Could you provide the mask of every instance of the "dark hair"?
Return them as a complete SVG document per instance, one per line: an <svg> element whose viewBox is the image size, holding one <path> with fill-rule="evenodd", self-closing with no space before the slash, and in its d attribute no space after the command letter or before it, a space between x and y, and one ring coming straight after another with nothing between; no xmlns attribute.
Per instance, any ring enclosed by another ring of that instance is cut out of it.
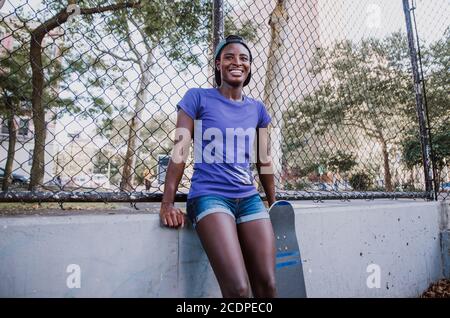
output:
<svg viewBox="0 0 450 318"><path fill-rule="evenodd" d="M250 63L252 63L252 55L250 50L247 44L243 38L237 35L229 35L224 39L220 41L216 48L214 56L214 61L216 61L220 59L220 55L225 46L232 43L238 43L243 45L248 50L250 59ZM221 84L221 75L219 70L215 67L215 79L218 86L222 85ZM249 85L248 84L251 78L251 69L249 73L249 74L243 84L243 86Z"/></svg>

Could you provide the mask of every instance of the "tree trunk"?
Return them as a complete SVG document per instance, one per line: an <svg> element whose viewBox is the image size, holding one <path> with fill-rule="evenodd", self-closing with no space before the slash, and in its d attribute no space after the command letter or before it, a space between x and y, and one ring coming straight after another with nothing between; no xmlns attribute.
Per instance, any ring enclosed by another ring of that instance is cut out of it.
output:
<svg viewBox="0 0 450 318"><path fill-rule="evenodd" d="M16 121L14 117L14 113L13 111L9 114L8 123L8 133L9 137L7 158L4 170L4 173L2 185L2 191L7 191L12 180L12 172L15 154L16 143L17 139L17 134L18 126Z"/></svg>
<svg viewBox="0 0 450 318"><path fill-rule="evenodd" d="M441 181L442 181L441 174L443 170L443 166L440 166L436 163L434 167L436 169L435 173L436 177L435 183L434 183L437 190L439 193L440 189Z"/></svg>
<svg viewBox="0 0 450 318"><path fill-rule="evenodd" d="M415 189L415 179L414 172L414 168L411 168L410 171L410 181L409 181L413 188L414 187Z"/></svg>
<svg viewBox="0 0 450 318"><path fill-rule="evenodd" d="M281 132L283 128L283 115L286 105L284 98L284 79L286 71L286 63L282 58L286 50L285 42L286 34L286 29L289 17L286 8L287 0L278 0L276 6L270 16L269 24L271 28L271 38L269 48L266 75L266 80L264 88L264 102L272 117L272 125L275 129L271 132L270 137L272 161L275 180L275 189L283 189L281 177L282 173L282 137Z"/></svg>
<svg viewBox="0 0 450 318"><path fill-rule="evenodd" d="M150 81L150 68L152 64L152 52L148 52L147 59L147 63L146 63L140 67L142 74L140 81L133 117L131 119L127 147L122 174L122 179L120 185L120 191L131 191L133 188L133 184L136 153L137 151L136 142L138 138L138 133L142 126L142 121L141 116L148 98L148 93L147 88Z"/></svg>
<svg viewBox="0 0 450 318"><path fill-rule="evenodd" d="M31 38L30 59L32 70L32 85L33 89L32 94L32 104L34 131L34 146L32 166L31 168L29 190L34 190L38 185L42 184L44 175L44 165L45 143L46 134L45 119L45 111L42 102L42 95L44 87L44 78L42 66L42 58L41 54L42 48L42 41L47 31L47 30L39 32L39 28L31 33Z"/></svg>
<svg viewBox="0 0 450 318"><path fill-rule="evenodd" d="M139 116L135 113L131 120L127 148L122 175L122 179L120 185L120 191L131 191L133 188L133 173L135 162L136 140L138 128L137 130L137 121L139 120Z"/></svg>
<svg viewBox="0 0 450 318"><path fill-rule="evenodd" d="M383 159L384 167L384 173L385 187L387 192L392 192L393 190L392 183L392 179L390 170L389 157L389 153L388 153L386 141L382 138L379 138L382 148Z"/></svg>

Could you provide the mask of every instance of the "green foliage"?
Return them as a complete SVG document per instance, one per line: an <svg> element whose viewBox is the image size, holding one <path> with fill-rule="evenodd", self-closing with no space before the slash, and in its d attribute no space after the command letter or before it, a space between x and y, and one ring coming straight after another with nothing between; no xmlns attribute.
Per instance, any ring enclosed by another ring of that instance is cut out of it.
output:
<svg viewBox="0 0 450 318"><path fill-rule="evenodd" d="M1 95L0 98L0 114L4 115L12 111L17 115L30 115L31 111L31 95L32 91L31 76L31 65L29 59L29 45L23 44L8 52L5 51L4 55L0 57L0 84ZM43 60L43 65L47 65L46 74L46 81L44 85L45 89L42 93L43 103L46 109L65 108L69 108L73 105L72 100L65 98L56 98L53 85L57 85L56 79L64 81L67 77L61 75L60 71L61 67L59 62L51 59L44 53Z"/></svg>
<svg viewBox="0 0 450 318"><path fill-rule="evenodd" d="M315 174L317 175L325 173L328 171L345 173L349 171L355 167L357 163L353 154L348 154L340 150L338 150L335 155L332 155L327 152L321 152L316 155L313 160L308 160L302 163L302 168L295 169L297 176L306 176L310 174Z"/></svg>
<svg viewBox="0 0 450 318"><path fill-rule="evenodd" d="M151 168L157 165L156 159L158 154L169 154L173 143L169 133L174 130L174 125L170 119L166 116L160 115L155 115L146 121L144 126L138 131L138 138L142 141L136 149L136 164L134 170L138 183L141 183L144 166ZM108 140L108 145L99 150L93 159L94 163L94 173L102 173L106 175L108 171L108 163L110 171L111 182L115 184L119 184L120 178L119 168L123 167L127 143L127 139L129 135L129 129L127 121L121 118L106 119L98 130L98 134Z"/></svg>
<svg viewBox="0 0 450 318"><path fill-rule="evenodd" d="M354 174L350 177L349 182L353 189L357 191L367 191L372 185L372 178L367 173L363 172L359 172Z"/></svg>
<svg viewBox="0 0 450 318"><path fill-rule="evenodd" d="M444 160L450 163L450 126L447 124L432 130L432 141L434 160L439 170L443 168L444 164ZM412 169L414 166L422 164L422 153L420 140L417 132L411 132L402 142L402 160L409 169Z"/></svg>
<svg viewBox="0 0 450 318"><path fill-rule="evenodd" d="M3 72L0 72L0 87L1 91L0 106L0 111L3 115L13 111L18 115L23 113L24 109L20 105L25 105L30 99L31 95L30 70L27 53L25 50L21 49L10 53L8 51L7 56L1 57L0 64L0 68Z"/></svg>
<svg viewBox="0 0 450 318"><path fill-rule="evenodd" d="M224 19L225 37L229 35L238 35L244 38L246 41L254 43L258 41L258 35L257 31L258 27L256 24L249 20L247 20L238 27L228 14Z"/></svg>
<svg viewBox="0 0 450 318"><path fill-rule="evenodd" d="M311 187L311 183L307 182L303 180L296 180L294 181L286 181L284 185L284 189L287 190L294 190L299 191L303 190L308 189Z"/></svg>
<svg viewBox="0 0 450 318"><path fill-rule="evenodd" d="M438 128L445 125L449 128L450 120L450 96L449 92L450 82L450 75L449 71L450 67L450 27L447 28L443 38L427 47L422 54L424 63L423 64L425 75L425 85L429 118L432 128L440 129ZM412 116L416 114L411 114Z"/></svg>
<svg viewBox="0 0 450 318"><path fill-rule="evenodd" d="M417 137L417 132L412 131L408 137L404 138L401 145L402 147L402 160L409 169L411 169L417 165L422 164L422 155L420 141L418 135Z"/></svg>
<svg viewBox="0 0 450 318"><path fill-rule="evenodd" d="M370 138L394 138L400 129L398 123L408 124L404 115L414 109L414 100L410 75L408 71L408 49L405 36L399 33L395 33L383 40L377 39L364 39L359 46L347 40L340 42L329 48L318 48L314 55L310 71L316 76L324 72L330 75L321 84L319 88L299 102L293 103L290 108L288 126L294 124L303 131L313 131L317 133L323 133L331 125L360 127Z"/></svg>
<svg viewBox="0 0 450 318"><path fill-rule="evenodd" d="M354 168L355 167L357 163L353 154L347 154L340 150L336 152L336 154L330 157L328 161L328 166L331 171L336 172L347 172Z"/></svg>
<svg viewBox="0 0 450 318"><path fill-rule="evenodd" d="M327 164L327 159L326 157L328 154L323 155L316 159L316 161L309 164L305 166L305 167L303 170L304 174L306 175L310 173L322 174L325 172Z"/></svg>
<svg viewBox="0 0 450 318"><path fill-rule="evenodd" d="M310 71L314 76L322 76L320 86L301 100L291 103L284 115L285 133L290 138L285 138L283 148L286 152L283 158L295 158L297 165L306 159L297 159L299 153L305 145L303 141L307 135L316 138L335 135L338 139L342 133L354 132L363 133L366 140L370 139L388 147L400 145L403 152L403 162L410 168L421 163L421 150L418 137L417 114L415 107L415 97L411 74L411 66L406 36L398 32L381 39L364 39L358 44L348 40L341 41L330 47L318 48L314 54ZM442 166L444 158L448 158L449 147L450 107L450 96L448 92L450 81L449 69L450 65L450 27L446 32L444 38L423 49L425 80L433 145L438 165ZM338 156L326 162L331 170L351 171L356 163L355 158ZM314 166L304 165L309 170L315 170ZM313 139L314 147L318 148L317 139ZM385 174L390 170L389 166L384 166Z"/></svg>
<svg viewBox="0 0 450 318"><path fill-rule="evenodd" d="M448 90L450 83L450 74L448 71L450 67L450 28L448 28L444 34L444 38L432 44L423 52L424 59L425 82L429 120L431 125L431 129L432 143L435 163L438 170L442 169L444 165L444 160L450 163L450 97ZM422 165L422 154L418 128L407 131L401 142L402 154L402 160L409 169L417 165ZM413 111L410 116L415 119L417 114Z"/></svg>
<svg viewBox="0 0 450 318"><path fill-rule="evenodd" d="M122 47L127 54L126 58L132 56L139 61L148 51L156 49L181 71L190 65L200 65L200 54L193 51L192 47L199 46L205 48L208 31L208 21L210 13L211 3L205 0L183 1L160 0L158 1L140 1L141 7L102 13L95 15L84 15L80 17L76 30L81 31L91 40L93 47L101 42L101 38L108 38L117 43L116 47L120 52ZM136 47L146 45L146 51L140 49L135 52ZM98 26L94 29L90 28L93 23ZM129 39L140 37L136 42Z"/></svg>

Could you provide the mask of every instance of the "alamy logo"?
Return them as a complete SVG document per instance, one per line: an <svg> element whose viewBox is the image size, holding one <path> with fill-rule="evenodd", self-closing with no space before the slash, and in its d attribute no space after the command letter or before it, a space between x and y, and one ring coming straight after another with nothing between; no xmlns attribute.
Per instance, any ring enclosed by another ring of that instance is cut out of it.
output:
<svg viewBox="0 0 450 318"><path fill-rule="evenodd" d="M258 159L255 154L258 154L259 160L263 165L271 162L268 145L270 141L269 140L268 128L263 128L257 129L252 127L248 128L225 128L225 131L215 127L209 127L203 131L202 120L195 120L194 124L194 163L256 163ZM175 163L186 163L192 138L190 131L184 128L177 128L175 132L175 143L172 154L172 161ZM273 128L270 133L275 134L280 132ZM268 171L261 173L272 173L270 169L265 169ZM258 146L256 140L260 141Z"/></svg>
<svg viewBox="0 0 450 318"><path fill-rule="evenodd" d="M372 3L367 6L366 11L367 16L366 17L366 25L369 29L373 29L380 28L381 24L381 8L379 5L375 4Z"/></svg>
<svg viewBox="0 0 450 318"><path fill-rule="evenodd" d="M379 265L377 264L369 264L366 269L366 273L372 273L367 277L366 282L367 287L371 289L374 288L380 288L381 286L381 269Z"/></svg>
<svg viewBox="0 0 450 318"><path fill-rule="evenodd" d="M68 23L72 22L75 17L76 16L80 15L81 9L80 11L80 7L76 4L69 4L67 7L67 8L66 12L70 14L69 15L67 21Z"/></svg>
<svg viewBox="0 0 450 318"><path fill-rule="evenodd" d="M66 283L67 287L71 289L76 288L81 288L81 269L79 265L77 264L69 264L66 269L66 272L70 274L67 278Z"/></svg>

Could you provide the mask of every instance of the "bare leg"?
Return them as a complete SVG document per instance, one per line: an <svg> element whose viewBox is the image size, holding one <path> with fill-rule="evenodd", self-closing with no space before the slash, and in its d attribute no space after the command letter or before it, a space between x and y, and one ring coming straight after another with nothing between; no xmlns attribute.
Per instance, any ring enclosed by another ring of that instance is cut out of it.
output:
<svg viewBox="0 0 450 318"><path fill-rule="evenodd" d="M261 219L242 223L238 225L238 232L241 245L253 293L255 297L261 297L265 298L276 297L275 276L275 240L272 226L270 220L266 219Z"/></svg>
<svg viewBox="0 0 450 318"><path fill-rule="evenodd" d="M196 228L200 239L208 257L217 279L223 296L228 298L249 297L250 292L245 265L240 246L235 221L229 214L219 212L210 214L201 219L198 223Z"/></svg>

